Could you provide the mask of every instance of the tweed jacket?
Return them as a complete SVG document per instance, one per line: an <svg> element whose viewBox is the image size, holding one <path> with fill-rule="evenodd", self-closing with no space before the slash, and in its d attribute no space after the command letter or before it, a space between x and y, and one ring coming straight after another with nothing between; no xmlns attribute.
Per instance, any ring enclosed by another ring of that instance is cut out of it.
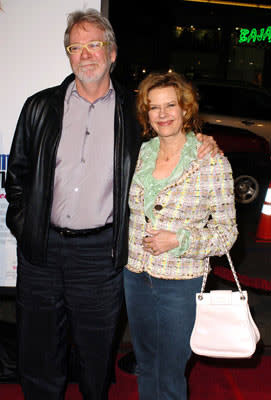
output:
<svg viewBox="0 0 271 400"><path fill-rule="evenodd" d="M151 226L144 214L144 187L136 179L132 181L129 198L130 215L129 232L129 254L127 268L131 271L138 273L145 271L154 277L166 279L190 279L203 275L205 257L223 255L224 252L220 244L222 235L226 248L230 249L237 238L236 215L235 210L232 172L230 164L224 156L218 155L214 157L208 155L204 159L192 161L188 168L176 179L161 190L157 196L153 210L154 220ZM146 233L147 226L156 230L163 229L175 232L180 229L184 229L190 232L189 248L180 256L176 256L169 251L155 256L143 250L142 241ZM141 147L135 173L139 172L142 166L143 158L148 150L148 142Z"/></svg>

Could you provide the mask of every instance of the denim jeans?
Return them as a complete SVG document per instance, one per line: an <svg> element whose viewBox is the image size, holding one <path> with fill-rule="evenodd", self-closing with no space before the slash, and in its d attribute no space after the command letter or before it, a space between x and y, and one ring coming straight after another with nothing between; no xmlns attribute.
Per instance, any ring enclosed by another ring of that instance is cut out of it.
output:
<svg viewBox="0 0 271 400"><path fill-rule="evenodd" d="M50 229L49 236L47 258L47 264L34 265L27 261L18 248L17 312L18 340L18 368L24 393L26 400L64 400L67 377L68 349L68 330L72 335L72 343L75 347L79 358L80 366L78 373L80 390L83 395L84 400L107 400L107 394L112 364L112 355L114 336L123 298L122 274L114 269L112 258L112 229L89 236L72 238L63 236Z"/></svg>
<svg viewBox="0 0 271 400"><path fill-rule="evenodd" d="M144 272L138 274L125 269L124 274L124 283L129 325L139 372L138 381L140 400L187 400L187 386L185 376L185 368L191 353L189 341L195 318L195 293L200 290L202 277L188 280L168 280L155 278Z"/></svg>

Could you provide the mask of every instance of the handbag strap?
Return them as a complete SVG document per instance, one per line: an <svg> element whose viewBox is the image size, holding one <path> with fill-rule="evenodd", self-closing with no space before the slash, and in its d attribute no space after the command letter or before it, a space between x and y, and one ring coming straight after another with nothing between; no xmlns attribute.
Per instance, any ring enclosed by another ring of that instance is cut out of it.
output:
<svg viewBox="0 0 271 400"><path fill-rule="evenodd" d="M245 299L245 297L242 291L236 272L232 262L231 256L230 256L229 252L224 244L225 240L224 236L216 229L216 232L220 238L220 241L227 257L233 276L239 292L241 297L241 299ZM201 290L200 295L197 297L201 300L203 298L203 294L205 290L208 275L210 268L209 263L210 265L210 259L208 256L205 260L205 264L203 278Z"/></svg>

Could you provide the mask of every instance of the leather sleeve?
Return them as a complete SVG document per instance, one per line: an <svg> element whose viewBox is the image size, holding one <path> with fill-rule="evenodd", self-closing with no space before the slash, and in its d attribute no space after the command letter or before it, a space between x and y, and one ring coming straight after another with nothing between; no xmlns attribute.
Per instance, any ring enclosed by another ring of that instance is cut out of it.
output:
<svg viewBox="0 0 271 400"><path fill-rule="evenodd" d="M12 234L16 237L17 241L20 241L23 229L24 217L25 191L27 186L26 184L30 171L29 143L30 137L30 120L29 116L30 110L29 98L24 105L19 118L13 140L10 153L8 164L7 177L5 189L6 191L6 197L9 204L6 217L6 223Z"/></svg>

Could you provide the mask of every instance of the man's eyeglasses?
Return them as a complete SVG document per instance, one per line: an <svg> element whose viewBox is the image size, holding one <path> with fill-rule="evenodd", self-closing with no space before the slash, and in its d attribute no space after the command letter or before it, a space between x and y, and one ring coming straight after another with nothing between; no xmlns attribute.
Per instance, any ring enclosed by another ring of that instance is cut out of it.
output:
<svg viewBox="0 0 271 400"><path fill-rule="evenodd" d="M105 41L90 41L89 43L83 44L78 43L72 44L66 47L67 52L70 54L79 54L82 52L83 48L86 48L88 52L95 52L99 50L103 47L109 44L109 42Z"/></svg>

